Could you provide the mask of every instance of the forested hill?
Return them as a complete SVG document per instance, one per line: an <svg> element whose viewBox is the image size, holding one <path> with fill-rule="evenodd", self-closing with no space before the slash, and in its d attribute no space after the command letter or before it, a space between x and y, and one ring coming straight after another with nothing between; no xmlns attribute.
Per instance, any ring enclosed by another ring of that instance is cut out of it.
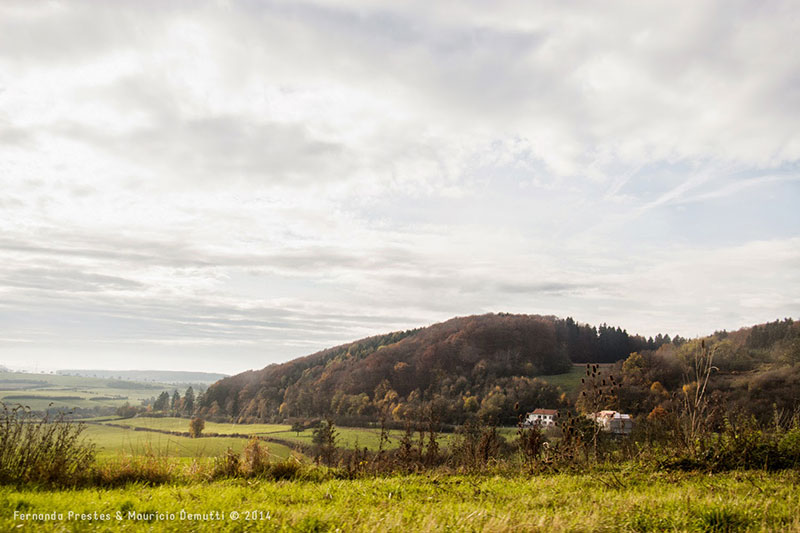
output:
<svg viewBox="0 0 800 533"><path fill-rule="evenodd" d="M535 376L568 372L573 362L614 362L625 358L633 351L656 348L671 339L660 335L655 339L629 335L624 330L603 325L598 328L550 316L495 314L456 318L424 328L371 337L322 351L299 359L226 378L212 385L200 400L200 415L213 419L231 419L250 422L283 420L295 417L316 417L328 415L347 421L374 420L386 412L397 420L416 411L435 409L444 421L458 422L479 409L492 407L484 404L496 388L514 390L533 406L556 402L560 391Z"/></svg>

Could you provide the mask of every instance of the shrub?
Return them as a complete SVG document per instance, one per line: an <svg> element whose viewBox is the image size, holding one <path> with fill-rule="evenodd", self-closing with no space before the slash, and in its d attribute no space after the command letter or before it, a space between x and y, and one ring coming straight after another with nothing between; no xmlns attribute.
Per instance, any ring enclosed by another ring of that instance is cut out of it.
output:
<svg viewBox="0 0 800 533"><path fill-rule="evenodd" d="M199 417L195 417L191 419L189 430L190 434L192 438L199 438L205 426L205 423L203 419Z"/></svg>
<svg viewBox="0 0 800 533"><path fill-rule="evenodd" d="M215 458L211 477L215 479L223 477L235 477L239 475L240 471L240 459L239 454L235 453L232 449L228 448L224 455Z"/></svg>
<svg viewBox="0 0 800 533"><path fill-rule="evenodd" d="M273 480L289 480L298 478L303 472L302 465L296 460L288 457L287 459L273 464L270 466L269 475Z"/></svg>
<svg viewBox="0 0 800 533"><path fill-rule="evenodd" d="M248 476L258 476L262 475L269 470L270 465L267 451L261 447L258 437L253 436L243 450L240 465L241 472Z"/></svg>
<svg viewBox="0 0 800 533"><path fill-rule="evenodd" d="M118 486L133 483L142 483L146 485L156 485L174 481L176 477L176 463L165 456L158 456L149 452L143 455L122 456L110 461L105 462L94 470L94 483L103 486Z"/></svg>
<svg viewBox="0 0 800 533"><path fill-rule="evenodd" d="M62 412L51 419L49 414L40 417L32 413L29 407L18 406L11 408L1 402L2 408L0 415L0 482L9 483L38 483L62 485L73 485L80 481L94 461L95 452L93 444L84 442L81 435L85 428L83 424L71 422Z"/></svg>
<svg viewBox="0 0 800 533"><path fill-rule="evenodd" d="M800 460L800 427L794 427L783 435L778 444L778 448L781 454L790 460L796 461Z"/></svg>
<svg viewBox="0 0 800 533"><path fill-rule="evenodd" d="M539 459L547 443L547 441L541 429L538 424L531 427L524 427L520 421L517 432L518 436L517 444L524 463L531 469Z"/></svg>

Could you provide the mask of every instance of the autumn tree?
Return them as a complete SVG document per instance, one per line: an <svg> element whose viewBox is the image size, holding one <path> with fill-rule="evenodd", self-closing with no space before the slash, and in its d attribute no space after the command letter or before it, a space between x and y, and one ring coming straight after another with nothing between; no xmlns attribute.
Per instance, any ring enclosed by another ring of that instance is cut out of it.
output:
<svg viewBox="0 0 800 533"><path fill-rule="evenodd" d="M189 426L189 433L192 438L199 438L205 426L205 421L199 417L195 417L191 419Z"/></svg>

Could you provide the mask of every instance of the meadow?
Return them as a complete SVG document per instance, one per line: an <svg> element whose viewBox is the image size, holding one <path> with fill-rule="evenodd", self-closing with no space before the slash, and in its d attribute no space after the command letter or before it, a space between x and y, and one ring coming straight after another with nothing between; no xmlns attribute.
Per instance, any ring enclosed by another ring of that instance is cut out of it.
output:
<svg viewBox="0 0 800 533"><path fill-rule="evenodd" d="M122 455L188 458L211 458L223 455L229 449L239 454L247 443L247 439L230 437L215 437L193 438L146 431L140 431L104 425L88 424L84 433L85 440L95 444L98 460L113 459ZM290 448L276 443L262 443L271 456L282 459L289 456ZM183 426L189 426L187 421Z"/></svg>
<svg viewBox="0 0 800 533"><path fill-rule="evenodd" d="M87 409L98 407L118 407L126 403L137 404L142 400L151 398L166 390L174 390L172 385L157 383L143 383L124 380L75 376L10 372L0 372L0 401L10 404L21 404L29 406L34 410L43 410L49 407L68 409L78 408Z"/></svg>
<svg viewBox="0 0 800 533"><path fill-rule="evenodd" d="M398 475L339 480L334 476L278 482L255 479L152 486L137 484L112 489L95 488L57 491L0 487L0 531L305 531L665 531L800 531L798 472L769 473L751 471L709 475L698 473L644 473L633 470L615 472L613 487L608 473L566 473L541 475L505 474L462 475L431 472L427 475ZM50 520L34 520L36 514L63 514Z"/></svg>
<svg viewBox="0 0 800 533"><path fill-rule="evenodd" d="M581 386L581 378L585 376L586 364L573 364L569 371L565 373L559 374L538 376L538 378L559 388L571 399L575 399ZM600 364L599 367L604 368L608 368L612 365L604 364Z"/></svg>
<svg viewBox="0 0 800 533"><path fill-rule="evenodd" d="M308 428L300 432L292 431L290 425L280 424L244 424L218 423L206 421L203 433L221 435L252 435L300 445L312 446L313 430ZM165 431L188 432L189 419L176 417L136 417L123 419L105 419L99 422L106 425L122 426L152 430ZM371 451L378 451L380 444L380 428L358 428L337 426L337 447L346 449L365 448ZM384 448L388 449L397 448L404 433L402 430L388 430L389 441ZM454 435L446 433L440 433L439 438L440 445L447 446ZM500 433L510 437L515 432L516 428L501 428ZM203 437L202 440L216 437ZM413 438L418 439L418 433Z"/></svg>

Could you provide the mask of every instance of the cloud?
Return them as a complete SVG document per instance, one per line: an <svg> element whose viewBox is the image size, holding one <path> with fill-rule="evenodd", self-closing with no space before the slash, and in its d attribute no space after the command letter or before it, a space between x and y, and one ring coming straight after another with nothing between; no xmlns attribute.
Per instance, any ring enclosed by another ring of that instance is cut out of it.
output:
<svg viewBox="0 0 800 533"><path fill-rule="evenodd" d="M699 333L798 313L795 247L798 190L800 66L792 53L799 7L793 2L700 2L677 12L669 2L527 4L515 2L440 4L413 2L383 4L356 1L117 3L113 7L93 2L3 2L0 15L0 321L20 361L30 353L55 360L60 339L70 339L70 352L92 366L116 343L157 363L161 349L181 360L202 352L208 370L237 371L373 333L484 311L537 312L617 324L642 333ZM213 367L223 346L231 367Z"/></svg>

